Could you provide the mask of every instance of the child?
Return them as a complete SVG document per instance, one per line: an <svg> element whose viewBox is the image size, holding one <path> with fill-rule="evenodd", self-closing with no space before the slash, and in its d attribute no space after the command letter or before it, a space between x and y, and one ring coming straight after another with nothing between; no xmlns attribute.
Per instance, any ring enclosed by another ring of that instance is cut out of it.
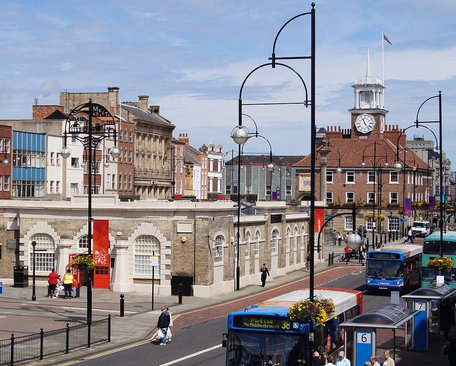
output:
<svg viewBox="0 0 456 366"><path fill-rule="evenodd" d="M54 292L53 297L54 298L58 298L60 294L61 290L62 292L64 288L61 280L59 279Z"/></svg>

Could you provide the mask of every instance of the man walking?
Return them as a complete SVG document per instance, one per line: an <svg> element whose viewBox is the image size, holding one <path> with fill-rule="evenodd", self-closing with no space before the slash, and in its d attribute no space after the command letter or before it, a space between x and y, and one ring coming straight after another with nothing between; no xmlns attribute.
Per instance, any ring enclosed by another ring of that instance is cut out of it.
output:
<svg viewBox="0 0 456 366"><path fill-rule="evenodd" d="M261 277L262 287L265 287L265 285L267 277L268 276L270 275L265 263L264 262L261 268L260 267Z"/></svg>
<svg viewBox="0 0 456 366"><path fill-rule="evenodd" d="M164 345L163 346L167 344L167 331L170 324L171 318L166 308L167 307L162 307L161 310L162 311L158 319L157 328L159 328L161 331L163 335L160 345Z"/></svg>

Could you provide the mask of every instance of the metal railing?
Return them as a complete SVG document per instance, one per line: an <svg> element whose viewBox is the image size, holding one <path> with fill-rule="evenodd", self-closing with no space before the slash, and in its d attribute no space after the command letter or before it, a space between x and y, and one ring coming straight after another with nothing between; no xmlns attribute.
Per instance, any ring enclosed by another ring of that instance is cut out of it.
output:
<svg viewBox="0 0 456 366"><path fill-rule="evenodd" d="M95 321L90 324L82 324L70 327L68 323L65 328L44 332L42 327L40 333L31 334L26 336L16 337L12 333L9 339L0 340L0 365L13 365L22 362L37 359L41 360L45 357L66 353L67 354L72 350L85 347L90 348L92 344L111 341L111 317L109 314L107 318Z"/></svg>

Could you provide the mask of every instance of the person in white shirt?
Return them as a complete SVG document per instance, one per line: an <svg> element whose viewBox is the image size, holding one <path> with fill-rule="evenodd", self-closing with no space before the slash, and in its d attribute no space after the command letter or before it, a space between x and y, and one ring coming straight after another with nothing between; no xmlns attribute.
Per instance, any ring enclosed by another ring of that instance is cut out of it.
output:
<svg viewBox="0 0 456 366"><path fill-rule="evenodd" d="M383 366L395 366L395 361L390 356L390 352L386 350L385 352L384 350L384 361L382 365Z"/></svg>
<svg viewBox="0 0 456 366"><path fill-rule="evenodd" d="M345 357L345 353L342 351L340 351L338 355L338 359L336 363L336 366L351 366L351 362Z"/></svg>
<svg viewBox="0 0 456 366"><path fill-rule="evenodd" d="M370 359L371 365L374 366L380 366L380 365L377 360L376 356L371 356Z"/></svg>

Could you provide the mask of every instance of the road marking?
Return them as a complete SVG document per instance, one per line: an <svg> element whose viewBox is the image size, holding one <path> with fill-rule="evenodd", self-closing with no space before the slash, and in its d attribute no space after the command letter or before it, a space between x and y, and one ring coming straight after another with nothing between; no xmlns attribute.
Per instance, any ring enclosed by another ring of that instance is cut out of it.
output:
<svg viewBox="0 0 456 366"><path fill-rule="evenodd" d="M178 359L171 361L167 363L162 364L159 366L169 366L180 362L197 356L204 353L209 352L218 348L222 347L222 345L220 344L215 346L214 346L188 355Z"/></svg>

